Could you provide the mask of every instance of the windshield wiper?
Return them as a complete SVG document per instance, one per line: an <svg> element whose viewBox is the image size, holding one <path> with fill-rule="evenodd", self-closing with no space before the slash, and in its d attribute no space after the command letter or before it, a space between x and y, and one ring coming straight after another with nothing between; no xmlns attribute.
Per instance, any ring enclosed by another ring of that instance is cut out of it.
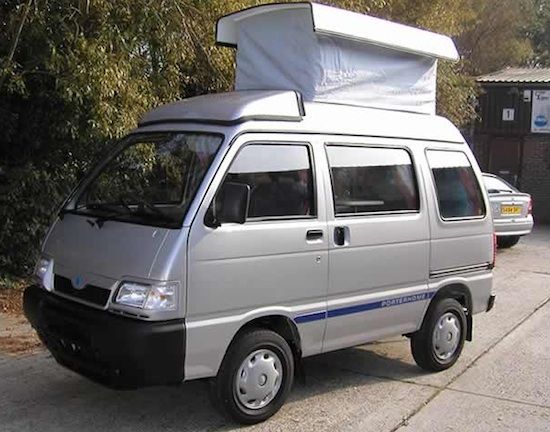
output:
<svg viewBox="0 0 550 432"><path fill-rule="evenodd" d="M101 203L88 205L86 208L92 210L106 211L106 214L102 215L93 216L93 220L88 218L87 222L92 226L96 226L101 229L105 222L119 216L134 217L146 219L153 217L164 222L174 222L174 218L167 214L150 202L143 200L131 203L137 205L133 209L126 201L121 198L118 202L110 203Z"/></svg>
<svg viewBox="0 0 550 432"><path fill-rule="evenodd" d="M105 211L107 211L110 213L118 213L118 214L122 213L126 214L132 212L130 208L126 205L121 202L115 203L98 203L90 204L86 205L86 209Z"/></svg>
<svg viewBox="0 0 550 432"><path fill-rule="evenodd" d="M134 212L134 214L147 217L152 215L156 216L162 220L168 222L172 222L174 221L172 217L168 215L155 205L147 201L143 200L137 202L137 208Z"/></svg>
<svg viewBox="0 0 550 432"><path fill-rule="evenodd" d="M97 226L98 228L102 228L102 227L106 221L112 219L112 218L121 214L120 212L115 212L117 213L112 213L101 216L95 217L92 219L87 219L87 222L92 226Z"/></svg>
<svg viewBox="0 0 550 432"><path fill-rule="evenodd" d="M94 220L86 220L92 226L97 226L98 228L102 228L103 224L114 217L122 215L129 215L134 213L129 206L121 199L116 203L105 203L91 204L86 206L87 209L97 210L104 211L109 211L109 213L102 215L98 216L94 216Z"/></svg>

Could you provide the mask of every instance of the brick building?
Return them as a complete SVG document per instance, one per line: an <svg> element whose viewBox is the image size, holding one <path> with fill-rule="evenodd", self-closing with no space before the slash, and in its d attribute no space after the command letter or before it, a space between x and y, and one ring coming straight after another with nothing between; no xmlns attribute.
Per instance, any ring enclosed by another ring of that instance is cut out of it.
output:
<svg viewBox="0 0 550 432"><path fill-rule="evenodd" d="M479 100L479 120L475 126L471 145L482 169L500 176L524 191L532 195L534 216L537 222L550 222L550 69L509 68L477 78L482 90Z"/></svg>

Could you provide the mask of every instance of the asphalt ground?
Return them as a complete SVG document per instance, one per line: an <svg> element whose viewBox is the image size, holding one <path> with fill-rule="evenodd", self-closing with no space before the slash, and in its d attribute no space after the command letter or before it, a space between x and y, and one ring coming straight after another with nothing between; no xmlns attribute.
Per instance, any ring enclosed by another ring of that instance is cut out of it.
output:
<svg viewBox="0 0 550 432"><path fill-rule="evenodd" d="M497 301L492 312L474 316L474 341L466 344L461 358L451 370L435 374L425 373L414 364L407 339L402 337L305 359L306 383L296 383L287 403L276 416L264 423L246 429L252 431L497 431L550 431L550 227L536 227L535 231L511 249L499 251L495 273ZM0 355L0 431L78 431L227 431L241 428L217 413L210 405L206 382L200 381L169 387L159 387L126 392L108 390L59 366L44 350L22 356Z"/></svg>

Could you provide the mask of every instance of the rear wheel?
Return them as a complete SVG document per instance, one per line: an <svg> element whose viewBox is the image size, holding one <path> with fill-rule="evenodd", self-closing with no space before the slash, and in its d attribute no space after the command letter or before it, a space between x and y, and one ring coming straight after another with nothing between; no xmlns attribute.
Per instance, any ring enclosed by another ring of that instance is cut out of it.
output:
<svg viewBox="0 0 550 432"><path fill-rule="evenodd" d="M219 404L227 414L237 422L245 424L254 424L265 420L277 412L286 400L292 386L294 374L294 361L292 352L286 340L276 333L269 330L258 329L245 332L232 344L227 353L214 384L214 401Z"/></svg>
<svg viewBox="0 0 550 432"><path fill-rule="evenodd" d="M463 307L457 300L450 298L446 298L440 300L429 309L420 330L413 334L411 338L411 348L413 356L417 365L426 370L435 372L444 370L450 368L458 359L462 351L465 338L467 321Z"/></svg>
<svg viewBox="0 0 550 432"><path fill-rule="evenodd" d="M498 237L497 238L497 246L500 248L509 248L515 245L519 242L520 238L520 236L500 236Z"/></svg>

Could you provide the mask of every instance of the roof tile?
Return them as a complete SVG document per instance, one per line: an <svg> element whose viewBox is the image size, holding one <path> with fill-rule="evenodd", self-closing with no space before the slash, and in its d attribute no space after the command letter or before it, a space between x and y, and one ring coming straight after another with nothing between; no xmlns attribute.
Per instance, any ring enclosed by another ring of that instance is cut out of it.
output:
<svg viewBox="0 0 550 432"><path fill-rule="evenodd" d="M477 77L477 82L482 83L550 83L550 68L508 68L488 74Z"/></svg>

